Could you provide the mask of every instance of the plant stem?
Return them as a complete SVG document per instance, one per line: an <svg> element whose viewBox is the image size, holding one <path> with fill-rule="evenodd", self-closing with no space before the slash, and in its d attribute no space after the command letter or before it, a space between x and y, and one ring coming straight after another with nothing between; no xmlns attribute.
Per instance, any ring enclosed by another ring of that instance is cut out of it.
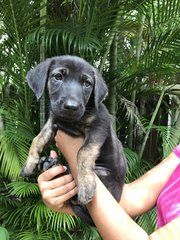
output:
<svg viewBox="0 0 180 240"><path fill-rule="evenodd" d="M9 1L10 5L12 14L12 16L14 27L15 35L17 46L18 52L20 63L20 71L24 86L25 103L25 108L27 113L28 109L28 108L27 91L26 82L23 80L25 80L24 67L23 60L23 56L21 46L21 42L19 34L17 21L15 16L14 7L12 1L12 0Z"/></svg>
<svg viewBox="0 0 180 240"><path fill-rule="evenodd" d="M40 62L44 61L45 59L45 47L44 43L45 39L44 40L43 34L45 31L46 18L47 12L47 0L42 0L41 2L41 6L45 5L44 6L44 7L40 9L40 18L41 36L40 54ZM45 123L45 99L44 94L41 98L40 103L40 129L42 129Z"/></svg>
<svg viewBox="0 0 180 240"><path fill-rule="evenodd" d="M122 16L121 13L122 10L120 5L119 12L118 10L117 15L113 26L108 38L108 41L106 45L106 47L107 45L106 50L101 60L100 64L99 71L102 72L104 64L108 56L112 43L116 34L118 24L119 24L121 16Z"/></svg>
<svg viewBox="0 0 180 240"><path fill-rule="evenodd" d="M145 19L145 15L140 14L139 21L139 27L137 35L136 50L136 65L137 69L139 65L140 55L141 55L142 43L143 38L142 38L144 23ZM130 121L128 137L128 145L130 149L133 149L133 139L137 136L133 136L134 130L134 118L132 115L132 119L131 117ZM132 92L131 97L131 101L135 106L136 96L136 90L135 88ZM135 80L134 84L136 85L136 83L138 80L136 77ZM138 147L137 145L136 147Z"/></svg>
<svg viewBox="0 0 180 240"><path fill-rule="evenodd" d="M145 136L143 142L140 152L140 158L142 158L146 144L147 141L151 130L153 124L158 112L162 102L165 92L165 87L163 87L162 91L157 104L152 116L150 122Z"/></svg>
<svg viewBox="0 0 180 240"><path fill-rule="evenodd" d="M115 73L117 69L117 37L115 34L110 50L110 59L109 76L109 80L112 81L113 81L115 77ZM109 88L109 93L107 105L108 105L108 109L113 118L113 126L116 131L116 85L110 85Z"/></svg>

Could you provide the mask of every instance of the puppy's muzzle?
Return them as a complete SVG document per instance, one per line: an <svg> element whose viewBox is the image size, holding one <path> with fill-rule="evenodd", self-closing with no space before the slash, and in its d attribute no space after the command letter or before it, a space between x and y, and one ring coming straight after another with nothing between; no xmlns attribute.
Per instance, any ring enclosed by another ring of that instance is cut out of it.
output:
<svg viewBox="0 0 180 240"><path fill-rule="evenodd" d="M73 120L78 120L83 116L85 109L81 103L80 101L73 99L68 99L64 101L61 107L61 112L62 110L61 117L65 117L68 121L68 119Z"/></svg>
<svg viewBox="0 0 180 240"><path fill-rule="evenodd" d="M60 101L53 104L51 106L52 111L55 115L67 120L68 122L68 120L72 121L73 120L77 121L78 120L83 116L85 109L82 103L76 99L72 98L62 98Z"/></svg>
<svg viewBox="0 0 180 240"><path fill-rule="evenodd" d="M81 104L76 101L77 100L71 99L69 99L65 101L63 105L63 109L66 111L72 112L73 113L78 112L81 107Z"/></svg>

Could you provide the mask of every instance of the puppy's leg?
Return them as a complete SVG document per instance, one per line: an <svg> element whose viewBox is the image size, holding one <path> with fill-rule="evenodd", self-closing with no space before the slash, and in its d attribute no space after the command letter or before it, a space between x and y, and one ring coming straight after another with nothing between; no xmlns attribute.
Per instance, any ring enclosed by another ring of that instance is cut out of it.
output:
<svg viewBox="0 0 180 240"><path fill-rule="evenodd" d="M80 150L79 149L78 156L78 199L80 203L85 204L86 204L91 201L94 195L96 188L95 175L94 171L95 167L95 162L99 155L101 147L103 144L105 139L105 135L102 135L98 133L93 131L94 134L91 135ZM98 137L101 136L100 138Z"/></svg>
<svg viewBox="0 0 180 240"><path fill-rule="evenodd" d="M43 128L39 134L33 139L29 152L27 160L21 171L21 176L30 176L33 172L35 168L39 161L40 154L43 150L44 146L48 143L53 133L53 123L51 115Z"/></svg>

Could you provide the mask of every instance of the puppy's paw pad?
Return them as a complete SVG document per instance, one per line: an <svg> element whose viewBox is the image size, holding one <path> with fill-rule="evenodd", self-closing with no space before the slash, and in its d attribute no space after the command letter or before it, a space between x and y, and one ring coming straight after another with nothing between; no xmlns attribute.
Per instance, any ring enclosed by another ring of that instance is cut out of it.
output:
<svg viewBox="0 0 180 240"><path fill-rule="evenodd" d="M38 171L44 172L44 171L48 170L48 169L53 167L54 166L59 165L59 162L57 158L53 158L49 156L45 157L47 156L42 156L44 157L41 157L38 163L37 167Z"/></svg>

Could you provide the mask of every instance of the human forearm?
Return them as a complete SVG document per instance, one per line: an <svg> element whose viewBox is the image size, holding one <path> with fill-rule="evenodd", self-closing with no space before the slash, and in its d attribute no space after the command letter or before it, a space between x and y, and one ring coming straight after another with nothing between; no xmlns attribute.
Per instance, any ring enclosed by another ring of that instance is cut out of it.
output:
<svg viewBox="0 0 180 240"><path fill-rule="evenodd" d="M131 219L114 199L102 183L97 176L97 185L96 194L91 202L87 206L88 209L95 223L103 238L109 240L109 239L118 240L122 239L125 240L134 239L130 233L131 238L126 238L129 231L127 228L130 227L129 224L137 230L136 228L140 229L139 230L139 234L137 234L137 239L148 239L146 233ZM70 166L75 181L77 181L77 171L76 167L77 163L77 153L80 147L83 143L83 138L79 138L75 140L71 139L68 135L64 135L63 133L59 131L56 137L56 141L57 145L61 150ZM71 140L72 144L70 149L68 142ZM60 137L62 141L57 141ZM123 232L121 232L122 230L123 228Z"/></svg>
<svg viewBox="0 0 180 240"><path fill-rule="evenodd" d="M179 240L180 238L180 217L179 217L175 219L170 222L163 227L157 230L151 234L149 238L152 240Z"/></svg>
<svg viewBox="0 0 180 240"><path fill-rule="evenodd" d="M59 148L65 157L71 170L71 172L76 183L77 183L77 154L80 148L83 144L84 143L84 139L83 137L79 137L73 138L61 131L58 131L56 136L55 138L57 147Z"/></svg>
<svg viewBox="0 0 180 240"><path fill-rule="evenodd" d="M137 211L137 204L134 205L134 199L139 205L143 204L147 205L149 198L145 197L139 193L146 191L147 186L150 188L151 196L153 191L157 192L162 186L162 180L158 183L159 176L163 177L163 175L169 176L169 175L180 161L171 156L161 164L151 171L148 172L144 177L125 188L122 197L121 205L115 201L113 197L97 176L97 187L95 195L92 201L87 206L88 209L92 217L104 240L108 239L119 240L145 240L149 239L154 240L179 240L180 232L180 218L176 219L157 231L148 236L146 232L132 220L128 214L135 215L139 212L143 212L141 209ZM74 139L60 132L56 136L57 145L62 151L71 169L74 181L67 176L61 177L58 181L62 180L66 182L56 182L56 180L49 181L51 179L60 172L63 172L63 169L53 168L47 171L53 172L58 171L51 176L46 177L43 175L45 178L40 185L42 187L41 192L47 194L46 196L50 197L50 207L57 207L60 203L60 212L63 212L73 214L72 209L67 205L62 205L65 201L65 199L71 198L77 191L76 187L77 177L77 152L82 145L84 140L81 138ZM57 203L52 203L53 197L57 200L58 196L60 197ZM64 185L72 190L67 190L58 187L60 186L65 186ZM63 137L63 141L58 141L58 137ZM154 181L159 187L155 189ZM138 194L140 198L135 199ZM138 202L142 197L142 202ZM48 180L48 186L45 184ZM43 191L43 187L45 187L45 191ZM59 206L57 210L59 211ZM153 186L150 184L153 183ZM153 200L154 204L155 200Z"/></svg>
<svg viewBox="0 0 180 240"><path fill-rule="evenodd" d="M180 217L172 221L163 227L153 232L150 236L132 219L130 217L124 210L116 201L99 179L98 180L98 176L96 180L97 186L96 193L92 201L87 206L88 210L96 225L103 239L104 240L110 240L108 239L118 240L170 240L168 239L175 240L179 240L180 232Z"/></svg>
<svg viewBox="0 0 180 240"><path fill-rule="evenodd" d="M141 177L134 181L124 186L121 199L120 204L131 217L135 217L136 216L141 215L153 208L155 205L158 197L163 187L179 163L179 158L173 153L171 153L160 163L152 169L150 170Z"/></svg>
<svg viewBox="0 0 180 240"><path fill-rule="evenodd" d="M96 225L100 233L104 240L110 240L108 239L119 240L136 240L142 239L140 240L145 240L149 239L149 238L146 232L136 224L120 206L98 178L97 179L97 186L96 193L92 201L87 206L88 210Z"/></svg>

